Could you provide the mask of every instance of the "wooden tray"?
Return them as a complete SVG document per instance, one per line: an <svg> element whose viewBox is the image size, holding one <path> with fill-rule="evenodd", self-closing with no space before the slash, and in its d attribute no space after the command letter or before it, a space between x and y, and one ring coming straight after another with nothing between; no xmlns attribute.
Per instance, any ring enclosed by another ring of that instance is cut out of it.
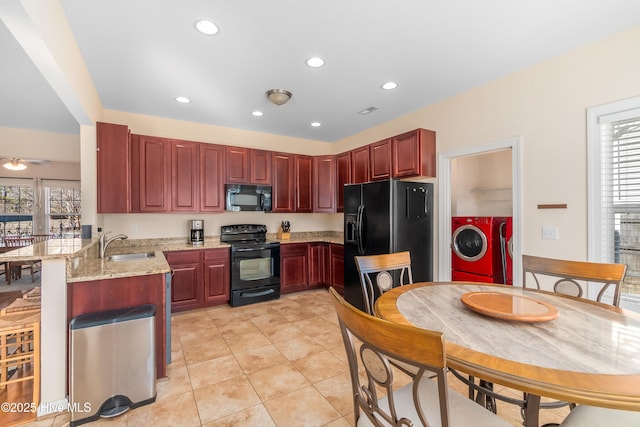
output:
<svg viewBox="0 0 640 427"><path fill-rule="evenodd" d="M547 303L526 296L495 292L470 292L461 296L462 303L470 309L484 315L505 320L511 320L525 322L543 322L552 320L558 317L558 310L553 306Z"/></svg>

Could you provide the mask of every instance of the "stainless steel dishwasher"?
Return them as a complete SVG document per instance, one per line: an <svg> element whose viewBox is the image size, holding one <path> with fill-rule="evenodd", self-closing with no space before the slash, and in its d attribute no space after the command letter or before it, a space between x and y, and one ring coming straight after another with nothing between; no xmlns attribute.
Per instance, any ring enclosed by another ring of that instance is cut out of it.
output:
<svg viewBox="0 0 640 427"><path fill-rule="evenodd" d="M155 307L152 303L139 306L80 315L70 321L70 331L69 374L71 427L102 418L111 418L122 414L130 409L154 402L156 397L155 318Z"/></svg>

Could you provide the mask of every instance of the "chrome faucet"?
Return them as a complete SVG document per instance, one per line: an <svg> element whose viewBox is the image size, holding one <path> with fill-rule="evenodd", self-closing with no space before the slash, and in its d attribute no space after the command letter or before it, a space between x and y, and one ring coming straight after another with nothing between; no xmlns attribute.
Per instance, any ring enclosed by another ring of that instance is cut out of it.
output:
<svg viewBox="0 0 640 427"><path fill-rule="evenodd" d="M100 254L99 253L100 258L104 258L105 253L108 246L115 240L124 240L128 238L128 236L123 234L119 234L105 241L105 236L111 232L106 232L102 234L101 234L99 238Z"/></svg>

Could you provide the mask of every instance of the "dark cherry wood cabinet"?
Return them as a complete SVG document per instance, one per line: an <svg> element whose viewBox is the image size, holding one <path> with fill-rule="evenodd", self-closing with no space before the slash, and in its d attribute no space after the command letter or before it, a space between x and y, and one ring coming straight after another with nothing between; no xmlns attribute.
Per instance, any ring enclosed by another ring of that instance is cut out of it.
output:
<svg viewBox="0 0 640 427"><path fill-rule="evenodd" d="M309 275L308 270L309 266L308 257L308 243L288 243L281 245L280 250L281 294L301 291L309 288Z"/></svg>
<svg viewBox="0 0 640 427"><path fill-rule="evenodd" d="M172 312L188 310L226 303L229 299L230 289L230 257L228 248L218 248L214 249L200 249L166 252L165 255L172 271L172 289L171 302Z"/></svg>
<svg viewBox="0 0 640 427"><path fill-rule="evenodd" d="M304 155L294 155L294 172L295 176L294 185L294 212L303 213L309 213L313 212L313 157Z"/></svg>
<svg viewBox="0 0 640 427"><path fill-rule="evenodd" d="M218 249L209 249L203 250L204 296L204 300L205 306L223 304L229 300L230 296L230 258L229 249L224 248Z"/></svg>
<svg viewBox="0 0 640 427"><path fill-rule="evenodd" d="M198 149L199 143L189 141L171 140L171 211L176 212L198 212L199 208L199 189L200 177L198 173Z"/></svg>
<svg viewBox="0 0 640 427"><path fill-rule="evenodd" d="M130 211L130 165L129 142L130 134L128 126L122 125L97 122L96 126L97 138L97 213L126 213Z"/></svg>
<svg viewBox="0 0 640 427"><path fill-rule="evenodd" d="M294 199L293 195L294 187L294 155L287 153L272 153L272 178L273 182L272 189L272 212L293 212L294 208Z"/></svg>
<svg viewBox="0 0 640 427"><path fill-rule="evenodd" d="M270 151L250 149L250 160L249 164L250 170L250 178L249 182L252 184L261 185L271 185L272 181L272 159L272 154Z"/></svg>
<svg viewBox="0 0 640 427"><path fill-rule="evenodd" d="M392 138L392 155L391 157L393 162L392 175L399 178L404 177L419 176L432 177L436 177L436 159L435 132L424 129L418 129L396 136Z"/></svg>
<svg viewBox="0 0 640 427"><path fill-rule="evenodd" d="M199 146L199 168L200 212L223 212L225 208L224 177L225 151L224 146L201 143Z"/></svg>
<svg viewBox="0 0 640 427"><path fill-rule="evenodd" d="M351 183L362 183L370 181L370 152L368 145L351 150Z"/></svg>
<svg viewBox="0 0 640 427"><path fill-rule="evenodd" d="M369 145L370 162L370 180L375 180L390 179L392 175L391 164L392 166L392 143L391 139L386 139Z"/></svg>
<svg viewBox="0 0 640 427"><path fill-rule="evenodd" d="M336 170L336 157L332 155L326 156L316 156L313 158L314 162L313 171L314 178L313 182L314 208L314 212L332 213L337 211L336 206L337 201L336 194L337 189L336 182L337 175Z"/></svg>
<svg viewBox="0 0 640 427"><path fill-rule="evenodd" d="M337 194L336 201L337 199L336 208L337 212L344 212L344 184L351 184L351 152L347 152L336 155L337 183L336 190Z"/></svg>
<svg viewBox="0 0 640 427"><path fill-rule="evenodd" d="M327 285L329 281L329 244L321 242L308 243L309 251L309 287L317 287Z"/></svg>
<svg viewBox="0 0 640 427"><path fill-rule="evenodd" d="M250 149L239 147L225 146L225 154L226 176L225 183L231 183L244 184L249 183L250 179L249 161Z"/></svg>
<svg viewBox="0 0 640 427"><path fill-rule="evenodd" d="M330 244L330 248L329 261L330 265L329 270L330 277L329 278L329 285L335 288L340 294L344 294L344 246L337 244Z"/></svg>
<svg viewBox="0 0 640 427"><path fill-rule="evenodd" d="M68 283L67 288L67 322L79 315L147 304L152 304L156 306L155 319L155 328L156 364L157 378L163 378L166 374L166 344L165 301L169 296L165 294L165 274L152 274L152 275L107 279L83 282Z"/></svg>
<svg viewBox="0 0 640 427"><path fill-rule="evenodd" d="M131 142L131 179L132 183L131 192L131 211L136 212L167 212L171 210L171 146L170 139L139 135L132 135Z"/></svg>

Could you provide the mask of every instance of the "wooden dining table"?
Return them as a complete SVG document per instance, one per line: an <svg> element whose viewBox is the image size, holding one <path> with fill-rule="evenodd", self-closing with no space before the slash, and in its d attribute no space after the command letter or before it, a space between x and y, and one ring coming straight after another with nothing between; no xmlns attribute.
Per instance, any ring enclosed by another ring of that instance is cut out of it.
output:
<svg viewBox="0 0 640 427"><path fill-rule="evenodd" d="M379 297L375 305L376 315L391 321L444 332L447 366L478 378L528 393L534 397L526 411L525 420L527 426L538 427L538 408L540 396L581 404L635 411L640 411L640 314L597 302L550 292L502 285L459 282L428 282L397 287ZM486 303L484 293L494 295L499 304ZM528 314L523 312L531 309L531 302L541 305ZM512 311L503 302L511 298ZM469 296L472 301L478 296L477 306L469 302Z"/></svg>

